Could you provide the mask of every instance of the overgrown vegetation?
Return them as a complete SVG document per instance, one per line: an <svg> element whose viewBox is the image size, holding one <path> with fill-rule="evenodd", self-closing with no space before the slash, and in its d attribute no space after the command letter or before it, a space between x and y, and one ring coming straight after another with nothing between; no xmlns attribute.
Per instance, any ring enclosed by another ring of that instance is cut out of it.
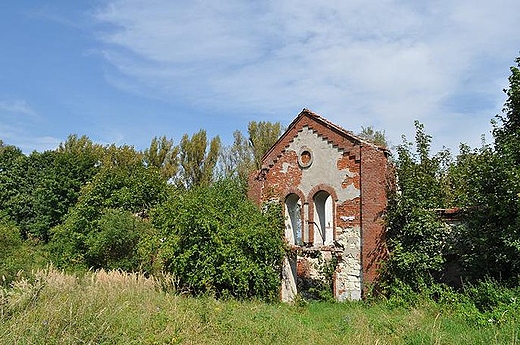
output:
<svg viewBox="0 0 520 345"><path fill-rule="evenodd" d="M438 302L425 295L416 295L416 303L403 306L397 297L381 301L335 303L317 302L295 305L276 303L268 304L253 300L249 301L225 300L210 297L188 298L178 294L170 293L172 277L155 278L150 276L111 271L88 272L80 277L66 274L51 267L35 273L34 279L18 279L11 289L0 289L0 339L7 344L25 343L39 344L249 344L434 344L516 344L520 339L519 303L505 305L512 292L493 285L479 287L476 296L489 296L498 302L491 312L479 304L487 305L487 301L475 301L444 291L437 291L442 297L442 302Z"/></svg>
<svg viewBox="0 0 520 345"><path fill-rule="evenodd" d="M130 146L98 145L86 137L71 136L55 150L25 155L18 148L0 143L0 234L2 241L0 269L3 285L7 286L22 271L28 272L50 260L56 267L81 272L90 269L113 269L159 275L175 273L177 289L194 295L207 294L223 297L275 299L280 282L279 267L284 252L281 213L274 205L263 212L246 198L246 179L265 149L269 148L281 133L280 124L251 122L248 141L235 142L233 151L221 150L219 137L208 139L204 129L191 136L184 135L178 146L165 137L151 139L150 147L141 153ZM224 152L233 153L233 159L224 159Z"/></svg>
<svg viewBox="0 0 520 345"><path fill-rule="evenodd" d="M448 283L459 289L465 284L480 284L490 279L506 286L517 287L520 274L520 164L520 70L520 59L516 59L518 67L511 67L510 86L505 92L508 96L502 115L495 117L494 130L495 146L488 145L472 150L466 145L461 145L459 154L454 160L448 150L434 154L430 152L431 137L425 133L423 125L417 122L415 144L406 140L397 147L396 168L397 186L390 194L387 216L390 257L386 264L384 286L386 293L392 293L404 283L415 291L420 291L435 283ZM456 208L460 214L459 225L449 226L439 217L439 210Z"/></svg>
<svg viewBox="0 0 520 345"><path fill-rule="evenodd" d="M244 186L237 180L228 179L216 182L211 187L199 187L184 193L174 194L151 214L153 223L162 241L158 249L158 255L163 264L163 269L174 274L179 279L178 288L198 295L209 293L216 296L244 298L249 297L265 298L271 300L278 298L280 269L284 251L284 245L281 233L283 226L279 205L271 205L263 214L247 198L243 190Z"/></svg>
<svg viewBox="0 0 520 345"><path fill-rule="evenodd" d="M418 121L414 143L406 139L395 149L395 179L390 182L387 216L389 257L373 295L364 303L322 304L300 300L296 305L262 304L257 300L276 301L280 284L280 263L285 252L280 205L267 205L262 211L245 197L248 174L260 166L261 158L281 134L281 125L264 122L250 122L248 136L236 131L233 145L222 148L219 137L208 139L204 130L183 137L178 145L165 137L152 139L150 147L141 153L130 146L98 145L86 137L71 136L55 150L26 155L18 148L0 143L0 339L8 343L167 343L234 343L238 342L285 343L515 343L519 342L520 259L520 57L512 69L503 114L494 118L494 143L473 149L463 144L455 157L447 150L431 153L431 137ZM329 300L334 261L323 264L324 284L309 290L316 299ZM368 127L360 136L385 146L384 133ZM77 273L68 275L53 268L29 274L50 261L60 269ZM450 226L441 218L447 209L459 216ZM184 298L185 293L198 298Z"/></svg>

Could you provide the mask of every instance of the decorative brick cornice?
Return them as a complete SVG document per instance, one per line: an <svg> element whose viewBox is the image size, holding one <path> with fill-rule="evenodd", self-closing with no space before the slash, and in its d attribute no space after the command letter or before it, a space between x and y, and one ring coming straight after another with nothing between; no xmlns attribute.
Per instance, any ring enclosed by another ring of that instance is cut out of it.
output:
<svg viewBox="0 0 520 345"><path fill-rule="evenodd" d="M296 118L288 127L285 132L272 147L262 158L262 169L270 169L286 151L287 149L301 131L305 128L312 130L319 137L326 141L331 145L357 161L360 161L360 156L361 146L370 146L377 150L387 151L386 149L366 141L341 127L336 125L317 114L307 109L303 109L301 113Z"/></svg>

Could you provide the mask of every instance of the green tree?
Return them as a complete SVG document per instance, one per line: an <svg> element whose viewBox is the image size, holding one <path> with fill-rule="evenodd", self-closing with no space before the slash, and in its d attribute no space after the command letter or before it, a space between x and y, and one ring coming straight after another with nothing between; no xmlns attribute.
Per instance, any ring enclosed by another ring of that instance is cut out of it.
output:
<svg viewBox="0 0 520 345"><path fill-rule="evenodd" d="M388 143L386 137L385 131L374 130L372 126L368 126L370 127L362 127L362 131L357 135L360 137L374 144L384 147L388 147Z"/></svg>
<svg viewBox="0 0 520 345"><path fill-rule="evenodd" d="M248 138L245 137L241 131L237 130L233 133L234 141L232 145L224 148L221 152L220 163L221 175L228 177L237 177L242 181L247 182L250 173L255 169L255 165L251 147Z"/></svg>
<svg viewBox="0 0 520 345"><path fill-rule="evenodd" d="M213 180L215 167L218 159L221 145L219 136L212 138L208 146L207 134L205 130L201 130L190 137L184 133L179 145L180 154L180 163L181 169L177 180L177 184L189 189L201 185L207 185Z"/></svg>
<svg viewBox="0 0 520 345"><path fill-rule="evenodd" d="M261 121L259 122L251 121L248 126L249 143L252 149L255 167L255 169L260 169L262 164L262 158L265 153L271 148L281 135L282 130L281 126L279 122L274 123Z"/></svg>
<svg viewBox="0 0 520 345"><path fill-rule="evenodd" d="M0 189L5 191L0 198L1 202L1 207L19 227L24 237L29 237L41 240L45 242L49 240L48 232L50 228L60 223L70 207L76 203L81 187L92 178L97 171L101 154L101 147L97 147L85 137L70 136L56 151L34 152L28 156L24 156L19 149L11 147L2 147L0 154L2 165L0 176Z"/></svg>
<svg viewBox="0 0 520 345"><path fill-rule="evenodd" d="M464 236L466 240L461 247L461 255L467 275L474 280L481 280L487 277L492 277L505 281L511 280L515 281L520 275L520 118L520 58L516 58L517 66L511 67L511 74L509 78L509 87L504 91L507 96L502 115L497 115L493 122L495 143L494 149L490 147L484 147L480 150L464 156L463 174L466 180L466 192L465 197L468 208L466 220L467 227Z"/></svg>
<svg viewBox="0 0 520 345"><path fill-rule="evenodd" d="M50 247L53 254L54 262L61 267L76 265L91 267L101 267L109 263L112 269L118 261L114 258L101 257L100 241L108 246L110 242L104 238L110 233L103 224L117 224L101 220L111 209L129 212L146 218L147 212L166 197L167 184L156 167L144 167L141 155L132 148L128 146L117 147L112 144L103 160L103 165L91 181L82 188L78 201L69 211L61 224L52 229L53 237ZM116 258L126 258L131 255L127 252L127 257L120 253ZM126 259L119 262L128 265ZM113 231L122 230L115 227ZM115 217L111 212L109 216ZM134 251L133 247L130 252Z"/></svg>
<svg viewBox="0 0 520 345"><path fill-rule="evenodd" d="M12 200L21 192L23 181L23 177L25 170L24 168L26 157L18 147L2 144L0 147L0 212L7 214L13 219Z"/></svg>
<svg viewBox="0 0 520 345"><path fill-rule="evenodd" d="M119 146L112 144L104 148L102 157L101 164L105 169L131 169L134 167L139 167L143 166L143 153L136 151L134 147L126 144Z"/></svg>
<svg viewBox="0 0 520 345"><path fill-rule="evenodd" d="M248 126L248 136L246 137L241 131L237 130L233 133L234 141L232 145L222 150L220 161L222 175L228 177L238 177L246 184L251 172L261 167L261 160L264 154L273 146L280 136L282 131L280 123L260 122L251 121Z"/></svg>
<svg viewBox="0 0 520 345"><path fill-rule="evenodd" d="M496 118L499 121L493 121L494 127L493 133L495 138L495 144L497 152L506 160L515 167L520 167L520 68L520 56L516 60L517 66L510 67L511 73L509 80L509 87L503 91L508 95L502 111L504 115L497 115Z"/></svg>
<svg viewBox="0 0 520 345"><path fill-rule="evenodd" d="M159 138L155 137L151 141L150 147L143 152L143 158L144 162L147 167L152 166L158 168L165 179L168 180L172 179L177 174L179 167L179 148L175 146L172 139L168 139L164 136Z"/></svg>
<svg viewBox="0 0 520 345"><path fill-rule="evenodd" d="M238 180L225 179L208 186L193 188L180 194L171 195L167 202L159 206L152 215L153 224L158 230L162 240L158 254L166 270L174 274L178 281L180 291L188 291L195 295L213 292L216 296L233 296L239 298L256 297L268 299L277 299L280 283L280 265L285 250L282 239L283 223L280 208L271 208L265 215L241 192Z"/></svg>
<svg viewBox="0 0 520 345"><path fill-rule="evenodd" d="M60 143L56 151L60 153L68 153L73 155L79 158L87 159L90 161L96 161L96 164L102 158L104 151L104 147L101 145L93 143L88 137L84 135L79 138L77 134L73 134L68 136L67 141Z"/></svg>
<svg viewBox="0 0 520 345"><path fill-rule="evenodd" d="M443 182L449 165L449 156L446 150L432 156L430 152L431 136L425 133L423 125L416 121L415 145L405 140L397 148L398 156L395 162L395 166L397 178L397 188L389 190L389 201L386 217L388 228L388 244L390 251L390 256L386 264L385 279L389 282L402 281L416 289L442 271L446 259L445 255L450 244L451 231L438 217L434 210L446 207L446 186Z"/></svg>

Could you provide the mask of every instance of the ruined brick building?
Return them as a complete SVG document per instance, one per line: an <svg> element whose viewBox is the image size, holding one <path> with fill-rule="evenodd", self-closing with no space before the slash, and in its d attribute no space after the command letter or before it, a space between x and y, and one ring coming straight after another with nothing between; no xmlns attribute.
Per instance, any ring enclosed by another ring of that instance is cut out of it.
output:
<svg viewBox="0 0 520 345"><path fill-rule="evenodd" d="M263 157L261 170L251 175L249 183L249 197L259 204L271 201L283 202L285 215L285 238L292 248L295 255L285 257L281 293L282 300L289 301L295 297L304 282L323 279L323 264L333 262L332 286L336 300L361 299L364 288L376 280L380 263L386 254L384 240L385 230L382 218L387 203L386 194L389 150L368 142L305 108L288 127L286 131Z"/></svg>

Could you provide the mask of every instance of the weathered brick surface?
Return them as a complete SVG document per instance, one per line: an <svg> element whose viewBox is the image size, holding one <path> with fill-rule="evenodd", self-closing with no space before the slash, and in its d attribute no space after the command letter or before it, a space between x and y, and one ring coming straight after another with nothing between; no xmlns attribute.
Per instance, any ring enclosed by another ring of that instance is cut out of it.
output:
<svg viewBox="0 0 520 345"><path fill-rule="evenodd" d="M273 147L264 155L262 170L250 176L249 197L259 204L263 202L275 200L283 202L288 195L293 193L299 196L301 204L302 230L304 242L311 246L314 242L314 229L319 223L315 216L314 196L321 191L327 192L331 199L332 209L329 213L333 220L333 231L334 245L315 249L329 256L331 251L340 252L340 260L335 274L336 280L334 284L337 298L360 298L362 286L374 282L377 278L379 267L386 254L385 242L385 230L382 217L387 204L386 197L388 162L388 153L385 149L366 142L338 126L307 110L303 110L289 126L287 130ZM298 273L303 274L302 268L308 266L303 257L298 257Z"/></svg>
<svg viewBox="0 0 520 345"><path fill-rule="evenodd" d="M387 205L387 174L388 162L386 158L385 152L372 149L371 147L363 147L361 154L362 169L361 174L361 194L362 222L361 226L362 232L362 261L364 282L369 283L374 282L377 277L381 262L386 258L385 231L384 223L382 218Z"/></svg>

